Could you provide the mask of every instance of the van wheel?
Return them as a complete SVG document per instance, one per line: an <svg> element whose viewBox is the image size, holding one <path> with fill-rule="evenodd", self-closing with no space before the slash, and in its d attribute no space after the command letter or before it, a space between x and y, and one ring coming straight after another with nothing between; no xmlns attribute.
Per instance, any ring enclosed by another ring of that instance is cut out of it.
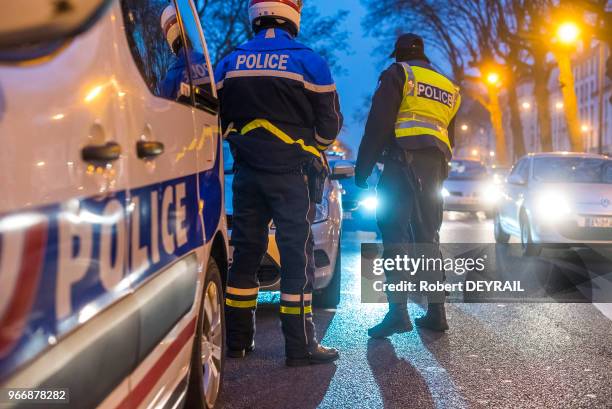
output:
<svg viewBox="0 0 612 409"><path fill-rule="evenodd" d="M537 245L533 241L530 224L526 215L522 215L520 223L521 237L521 245L524 258L525 257L535 257L540 255L541 251L541 246Z"/></svg>
<svg viewBox="0 0 612 409"><path fill-rule="evenodd" d="M327 287L316 294L313 301L313 305L318 308L331 309L336 308L340 302L341 282L341 247L339 243L334 270L332 279Z"/></svg>
<svg viewBox="0 0 612 409"><path fill-rule="evenodd" d="M496 242L496 243L501 244L506 244L508 243L510 239L510 235L503 230L499 213L498 212L495 216L494 223L494 234Z"/></svg>
<svg viewBox="0 0 612 409"><path fill-rule="evenodd" d="M215 261L211 258L208 264L197 327L192 356L188 392L186 402L186 408L214 408L221 391L222 384L225 353L225 329L223 288L219 269Z"/></svg>

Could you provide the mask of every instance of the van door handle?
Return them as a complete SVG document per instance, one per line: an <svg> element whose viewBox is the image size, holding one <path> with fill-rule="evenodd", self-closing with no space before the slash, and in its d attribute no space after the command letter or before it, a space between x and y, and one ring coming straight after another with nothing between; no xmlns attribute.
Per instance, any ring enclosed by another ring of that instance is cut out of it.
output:
<svg viewBox="0 0 612 409"><path fill-rule="evenodd" d="M163 143L155 141L140 141L136 143L137 156L141 159L150 159L159 156L164 153L165 147Z"/></svg>
<svg viewBox="0 0 612 409"><path fill-rule="evenodd" d="M120 145L115 142L109 142L102 145L88 145L83 148L81 152L82 159L86 162L97 164L108 164L113 162L119 159L122 151Z"/></svg>

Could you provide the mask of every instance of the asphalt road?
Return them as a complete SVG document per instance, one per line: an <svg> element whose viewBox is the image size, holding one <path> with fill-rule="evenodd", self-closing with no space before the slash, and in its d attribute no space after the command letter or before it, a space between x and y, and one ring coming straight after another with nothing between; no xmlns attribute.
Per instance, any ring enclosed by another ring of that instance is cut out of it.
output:
<svg viewBox="0 0 612 409"><path fill-rule="evenodd" d="M332 365L291 368L284 367L283 341L278 318L278 295L263 295L257 317L256 351L244 360L227 360L221 408L231 408L481 408L612 408L612 309L610 305L576 304L452 304L447 307L451 330L444 335L419 330L382 340L369 340L366 331L384 316L386 305L360 304L359 243L375 241L375 235L370 233L345 233L343 240L342 302L337 310L315 310L315 318L322 343L341 349L341 359ZM442 242L491 242L493 225L488 221L451 214L444 222ZM410 312L413 317L423 313L421 305L411 304Z"/></svg>

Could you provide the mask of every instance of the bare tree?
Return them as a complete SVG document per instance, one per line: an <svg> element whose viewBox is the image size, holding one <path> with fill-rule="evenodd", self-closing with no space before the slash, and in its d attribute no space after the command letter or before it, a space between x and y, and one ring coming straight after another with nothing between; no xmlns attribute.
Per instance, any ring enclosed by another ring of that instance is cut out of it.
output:
<svg viewBox="0 0 612 409"><path fill-rule="evenodd" d="M248 0L196 0L195 4L206 31L209 51L214 65L240 45L253 36L252 28L248 17ZM323 56L336 73L343 72L339 60L340 54L349 52L348 33L343 24L348 14L347 10L341 10L330 16L322 16L314 5L306 5L302 13L302 25L299 40L312 48Z"/></svg>
<svg viewBox="0 0 612 409"><path fill-rule="evenodd" d="M370 34L389 43L398 31L414 31L423 36L433 54L438 54L449 64L452 78L462 86L465 93L480 102L490 112L495 131L499 161L505 161L507 146L502 125L502 116L497 99L497 90L490 88L489 98L482 94L481 79L474 75L482 66L496 61L497 38L499 11L495 1L487 0L474 0L465 2L422 0L362 0L368 8L367 21L376 21L381 22L373 27L364 27Z"/></svg>

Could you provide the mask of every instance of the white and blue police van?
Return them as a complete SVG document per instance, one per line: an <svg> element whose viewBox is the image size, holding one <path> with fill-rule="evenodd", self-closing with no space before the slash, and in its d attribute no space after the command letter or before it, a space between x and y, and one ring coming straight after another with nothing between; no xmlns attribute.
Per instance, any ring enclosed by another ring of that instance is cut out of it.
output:
<svg viewBox="0 0 612 409"><path fill-rule="evenodd" d="M222 385L224 346L223 287L227 269L228 242L224 209L222 147L213 75L195 0L28 0L3 3L0 15L0 279L0 407L81 408L147 408L214 407Z"/></svg>

